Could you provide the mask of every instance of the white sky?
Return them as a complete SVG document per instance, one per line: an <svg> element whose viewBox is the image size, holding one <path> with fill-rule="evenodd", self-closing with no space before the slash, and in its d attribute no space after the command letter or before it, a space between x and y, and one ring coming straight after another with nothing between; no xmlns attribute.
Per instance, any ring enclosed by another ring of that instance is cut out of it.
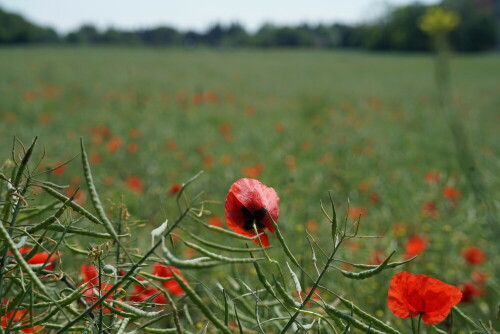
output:
<svg viewBox="0 0 500 334"><path fill-rule="evenodd" d="M112 27L126 29L145 28L163 25L171 26L183 30L192 29L200 31L217 22L224 24L239 22L246 28L253 31L265 23L272 23L281 25L307 23L331 23L335 22L350 23L360 22L378 16L389 5L398 5L412 3L416 0L276 0L254 0L250 1L224 0L79 0L0 0L0 8L21 14L35 23L52 27L61 32L68 32L86 23L91 23L100 28ZM419 0L424 3L437 3L437 0Z"/></svg>

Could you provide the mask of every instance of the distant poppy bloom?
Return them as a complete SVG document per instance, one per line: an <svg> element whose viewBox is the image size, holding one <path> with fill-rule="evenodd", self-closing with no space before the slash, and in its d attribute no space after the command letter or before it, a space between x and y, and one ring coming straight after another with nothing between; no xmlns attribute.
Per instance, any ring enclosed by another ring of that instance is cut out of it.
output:
<svg viewBox="0 0 500 334"><path fill-rule="evenodd" d="M288 169L288 170L292 171L296 170L298 166L297 163L296 157L293 155L287 155L285 158L285 164L287 165Z"/></svg>
<svg viewBox="0 0 500 334"><path fill-rule="evenodd" d="M57 257L57 254L52 254L49 259L50 254L46 252L40 252L35 254L26 262L29 264L34 264L32 265L46 263L45 270L53 270L54 268L54 264ZM22 247L17 250L22 254L26 254L29 253L32 249L31 247ZM9 256L13 254L9 250L8 254Z"/></svg>
<svg viewBox="0 0 500 334"><path fill-rule="evenodd" d="M414 256L421 254L425 249L427 245L427 241L423 238L419 236L415 235L409 238L405 246L405 258L408 259Z"/></svg>
<svg viewBox="0 0 500 334"><path fill-rule="evenodd" d="M214 162L214 157L212 155L208 154L207 156L206 154L203 160L203 165L204 169L209 170L213 168Z"/></svg>
<svg viewBox="0 0 500 334"><path fill-rule="evenodd" d="M114 136L107 142L106 147L107 151L111 153L114 153L118 151L123 142L123 141L120 137L116 136Z"/></svg>
<svg viewBox="0 0 500 334"><path fill-rule="evenodd" d="M369 190L370 188L370 183L367 181L361 181L358 185L358 190L361 192L365 192Z"/></svg>
<svg viewBox="0 0 500 334"><path fill-rule="evenodd" d="M63 175L66 169L66 167L62 161L59 161L54 164L53 168L59 166L60 166L52 171L54 175L59 176Z"/></svg>
<svg viewBox="0 0 500 334"><path fill-rule="evenodd" d="M209 225L220 227L223 227L223 222L219 216L214 216L209 218L208 217L208 221L207 219Z"/></svg>
<svg viewBox="0 0 500 334"><path fill-rule="evenodd" d="M171 195L175 194L179 192L181 190L182 186L182 185L177 183L172 185L171 186L169 191Z"/></svg>
<svg viewBox="0 0 500 334"><path fill-rule="evenodd" d="M429 184L434 184L440 181L440 172L438 171L430 171L426 173L425 172L424 180Z"/></svg>
<svg viewBox="0 0 500 334"><path fill-rule="evenodd" d="M167 143L167 148L171 150L174 150L178 148L178 143L174 140L168 140Z"/></svg>
<svg viewBox="0 0 500 334"><path fill-rule="evenodd" d="M256 112L256 110L254 106L250 105L249 105L245 107L245 111L247 115L254 115Z"/></svg>
<svg viewBox="0 0 500 334"><path fill-rule="evenodd" d="M99 124L97 125L91 129L91 132L93 137L108 138L111 136L111 130L107 127L105 125Z"/></svg>
<svg viewBox="0 0 500 334"><path fill-rule="evenodd" d="M230 133L232 128L232 124L228 122L224 122L219 125L218 130L221 134L226 134Z"/></svg>
<svg viewBox="0 0 500 334"><path fill-rule="evenodd" d="M98 153L92 153L89 158L89 161L93 164L98 164L102 162L102 158L100 154Z"/></svg>
<svg viewBox="0 0 500 334"><path fill-rule="evenodd" d="M369 262L369 264L374 265L380 265L386 258L386 257L383 251L376 249L375 248L372 252L371 258Z"/></svg>
<svg viewBox="0 0 500 334"><path fill-rule="evenodd" d="M485 254L482 250L477 247L469 246L471 247L466 247L462 252L462 256L469 264L474 265L478 265L484 262L486 258Z"/></svg>
<svg viewBox="0 0 500 334"><path fill-rule="evenodd" d="M473 271L471 274L472 279L477 283L479 284L483 284L487 281L488 277L488 275L482 272L478 271Z"/></svg>
<svg viewBox="0 0 500 334"><path fill-rule="evenodd" d="M388 307L397 317L404 318L413 317L421 315L424 322L428 324L436 324L444 320L448 315L452 307L459 303L462 298L462 292L456 287L445 283L437 279L424 275L416 275L404 271L397 274L392 278L388 294Z"/></svg>
<svg viewBox="0 0 500 334"><path fill-rule="evenodd" d="M439 217L439 212L438 212L436 203L434 201L431 201L424 203L421 208L424 215L430 218L431 218L435 219Z"/></svg>
<svg viewBox="0 0 500 334"><path fill-rule="evenodd" d="M88 289L84 290L83 296L86 301L91 304L95 303L100 297L108 292L112 288L112 284L110 284L102 281L99 287L99 275L97 269L92 265L82 265L80 269L81 273L85 280L80 285L85 285ZM105 300L113 300L113 294L110 294ZM105 308L103 313L109 314L112 312ZM97 309L101 308L98 305Z"/></svg>
<svg viewBox="0 0 500 334"><path fill-rule="evenodd" d="M349 209L348 216L352 218L358 218L359 216L363 216L368 214L367 209L363 207L352 207Z"/></svg>
<svg viewBox="0 0 500 334"><path fill-rule="evenodd" d="M372 204L375 204L379 202L380 200L380 194L378 192L374 191L372 191L369 196L369 199Z"/></svg>
<svg viewBox="0 0 500 334"><path fill-rule="evenodd" d="M228 193L225 204L226 218L229 227L237 233L250 237L255 236L254 225L259 233L263 232L266 228L274 234L274 228L272 222L267 212L269 213L274 221L277 221L279 216L279 209L278 204L280 199L274 189L266 186L256 179L243 178L238 180L232 184ZM260 239L264 247L269 247L268 235L262 234ZM254 240L257 244L259 240Z"/></svg>
<svg viewBox="0 0 500 334"><path fill-rule="evenodd" d="M461 191L455 187L447 186L448 187L444 187L442 191L443 196L450 199L454 201L458 200L461 196Z"/></svg>
<svg viewBox="0 0 500 334"><path fill-rule="evenodd" d="M147 300L152 296L157 295L150 301L157 304L166 304L166 299L163 293L158 289L154 287L147 285L143 286L139 284L134 285L134 289L131 294L130 300L134 302L143 302ZM137 281L145 281L142 277L137 277Z"/></svg>
<svg viewBox="0 0 500 334"><path fill-rule="evenodd" d="M135 192L140 193L143 191L143 184L140 178L136 176L130 176L126 178L126 183L129 189Z"/></svg>
<svg viewBox="0 0 500 334"><path fill-rule="evenodd" d="M156 262L152 272L153 275L165 278L173 277L172 271L178 275L180 274L180 270L172 266L168 266L163 264L159 262ZM173 294L177 296L180 296L184 294L184 291L177 281L174 279L167 281L161 281L162 285Z"/></svg>
<svg viewBox="0 0 500 334"><path fill-rule="evenodd" d="M281 133L285 131L285 125L281 122L279 122L275 124L275 128L276 132Z"/></svg>
<svg viewBox="0 0 500 334"><path fill-rule="evenodd" d="M138 150L138 144L135 142L130 142L127 146L127 151L130 153L136 153Z"/></svg>
<svg viewBox="0 0 500 334"><path fill-rule="evenodd" d="M222 155L220 159L221 163L225 165L229 165L232 161L232 157L229 155Z"/></svg>
<svg viewBox="0 0 500 334"><path fill-rule="evenodd" d="M471 282L467 282L460 284L460 286L459 287L462 293L461 303L469 303L473 301L476 298L482 295L484 291Z"/></svg>
<svg viewBox="0 0 500 334"><path fill-rule="evenodd" d="M8 311L5 315L1 316L0 321L0 329L5 329L10 322L11 324L10 328L21 325L25 325L29 324L29 320L30 318L28 310L21 309L19 310L14 310ZM26 328L20 330L20 332L25 333L39 333L44 327L40 325Z"/></svg>
<svg viewBox="0 0 500 334"><path fill-rule="evenodd" d="M318 222L316 220L312 219L311 219L306 222L306 227L308 231L313 233L317 231L318 229Z"/></svg>
<svg viewBox="0 0 500 334"><path fill-rule="evenodd" d="M134 139L140 138L141 134L140 130L139 130L135 128L134 128L129 131L129 136Z"/></svg>
<svg viewBox="0 0 500 334"><path fill-rule="evenodd" d="M398 222L398 223L393 224L392 229L393 234L397 237L400 237L405 235L407 231L407 229L406 224L402 222Z"/></svg>
<svg viewBox="0 0 500 334"><path fill-rule="evenodd" d="M264 169L264 165L261 163L259 163L252 166L249 166L242 168L242 174L247 177L252 178L259 177L260 175Z"/></svg>
<svg viewBox="0 0 500 334"><path fill-rule="evenodd" d="M36 93L34 91L30 90L24 92L23 97L24 101L29 102L31 102L36 99Z"/></svg>

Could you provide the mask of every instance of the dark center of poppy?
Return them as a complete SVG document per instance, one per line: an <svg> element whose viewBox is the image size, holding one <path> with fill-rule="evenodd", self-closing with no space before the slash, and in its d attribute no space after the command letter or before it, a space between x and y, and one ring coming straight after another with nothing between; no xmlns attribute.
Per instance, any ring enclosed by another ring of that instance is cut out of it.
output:
<svg viewBox="0 0 500 334"><path fill-rule="evenodd" d="M242 228L247 231L255 229L253 227L255 224L258 230L259 229L266 227L265 226L262 221L263 221L266 215L266 210L265 208L261 208L257 210L252 213L249 209L244 206L241 206L241 210L245 217L245 221L243 226Z"/></svg>

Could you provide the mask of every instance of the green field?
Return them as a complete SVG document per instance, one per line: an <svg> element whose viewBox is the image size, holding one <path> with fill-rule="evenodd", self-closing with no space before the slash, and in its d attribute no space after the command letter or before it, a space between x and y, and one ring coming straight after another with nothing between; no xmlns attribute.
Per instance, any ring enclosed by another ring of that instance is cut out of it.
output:
<svg viewBox="0 0 500 334"><path fill-rule="evenodd" d="M307 269L314 272L306 230L328 249L330 241L329 223L321 213L320 200L327 203L330 189L342 219L348 201L362 213L360 234L383 236L376 239L355 239L340 250L339 258L356 263L370 263L375 249L386 255L396 249L395 260L401 260L409 237L416 234L427 240L427 247L420 257L404 268L408 271L426 274L457 286L472 280L471 273L477 270L486 274L485 293L461 307L476 319L491 320L498 309L498 244L487 238L499 227L488 225L485 208L478 203L460 165L449 121L437 106L432 55L382 54L330 51L181 50L125 48L0 48L0 167L11 155L13 138L17 136L26 146L37 135L40 145L35 156L40 157L44 146L47 153L37 170L41 172L78 154L80 136L86 144L97 189L110 215L115 217L122 196L130 214L131 247L150 247L149 231L168 218L173 221L177 214L176 198L169 193L172 185L181 184L200 171L205 171L189 189L190 197L202 192L206 213L201 220L214 216L224 217L224 201L231 183L242 177L254 177L276 190L281 199L279 224L285 237L292 240L292 250ZM500 196L500 56L491 54L454 56L451 62L453 99L453 111L465 128L465 137L484 182L486 197L497 207ZM332 268L322 285L344 293L359 306L405 330L410 323L393 316L386 306L386 294L390 279L399 269L385 271L377 277L362 281L346 280ZM194 286L200 279L207 290L220 295L214 282L235 274L235 266L228 266L200 272L185 270L186 276ZM76 157L62 173L41 173L38 179L76 187L83 183L80 158ZM192 219L182 222L184 228L206 239L244 248L243 241L208 232ZM475 267L468 265L460 254L466 246L478 246L486 253L487 261ZM462 195L455 200L442 196L445 186L459 189ZM253 266L241 266L239 276L255 282ZM77 272L78 268L64 258L71 253L63 250L63 264L67 271ZM134 189L127 185L127 177L138 177L142 183ZM180 242L176 249L180 257L191 255ZM272 254L279 254L277 239L271 235ZM434 202L437 208L431 213L422 209L427 202ZM434 183L426 181L425 175L430 172L439 173ZM325 289L320 295L328 301L336 298ZM91 208L88 198L84 206ZM187 232L178 232L188 239Z"/></svg>

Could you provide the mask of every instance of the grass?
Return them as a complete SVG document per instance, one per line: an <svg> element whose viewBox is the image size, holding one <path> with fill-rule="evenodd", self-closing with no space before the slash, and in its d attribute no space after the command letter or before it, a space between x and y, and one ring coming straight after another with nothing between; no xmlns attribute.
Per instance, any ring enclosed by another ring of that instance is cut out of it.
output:
<svg viewBox="0 0 500 334"><path fill-rule="evenodd" d="M130 225L136 247L149 246L148 232L176 212L175 196L169 194L171 185L184 182L200 170L206 171L193 186L193 195L202 190L209 216L224 217L224 200L231 183L242 176L251 176L276 189L281 199L279 224L286 237L293 240L293 251L311 268L308 243L304 236L305 227L321 242L328 241L328 223L321 214L319 199L327 203L330 189L342 217L349 197L352 207L360 207L362 234L385 236L379 239L363 239L352 242L339 252L342 259L359 263L370 262L374 248L387 255L395 249L400 260L409 236L416 234L428 239L427 249L407 270L431 275L455 285L471 280L471 271L478 270L488 274L487 294L465 307L476 317L489 318L496 312L494 299L498 294L496 244L485 240L489 232L482 228L483 211L476 204L458 163L449 124L437 107L433 82L433 60L430 55L378 54L332 51L181 50L125 48L62 48L0 48L0 131L2 138L0 157L10 157L14 135L27 144L37 134L47 153L39 170L70 159L79 151L79 138L83 137L89 154L96 186L108 211L116 213L122 195L134 223ZM500 59L496 54L455 56L452 62L453 98L456 116L462 119L480 171L486 182L489 197L498 201L500 190L498 171L500 164L500 94ZM395 320L385 306L385 295L392 272L388 271L361 284L349 281L340 283L350 298L382 318ZM62 173L46 173L38 178L76 187L81 184L81 166L77 157ZM459 254L467 245L480 246L487 253L487 262L476 268L468 267ZM460 189L462 196L455 202L442 196L445 185ZM422 212L422 205L434 201L440 216L431 219ZM192 221L184 227L208 239L212 237ZM439 171L439 180L434 184L425 183L424 176L429 171ZM216 280L228 274L239 276L229 270L208 272ZM339 273L331 273L332 283L324 284L335 289ZM126 182L131 175L139 179L135 188ZM191 282L201 279L206 273L192 273ZM251 267L239 275L254 277ZM115 152L108 152L113 139L118 147ZM404 227L402 232L393 231L395 222ZM213 279L201 282L212 289ZM216 242L225 243L223 237L217 235ZM278 245L277 240L271 236L271 245ZM68 270L77 270L68 262Z"/></svg>

